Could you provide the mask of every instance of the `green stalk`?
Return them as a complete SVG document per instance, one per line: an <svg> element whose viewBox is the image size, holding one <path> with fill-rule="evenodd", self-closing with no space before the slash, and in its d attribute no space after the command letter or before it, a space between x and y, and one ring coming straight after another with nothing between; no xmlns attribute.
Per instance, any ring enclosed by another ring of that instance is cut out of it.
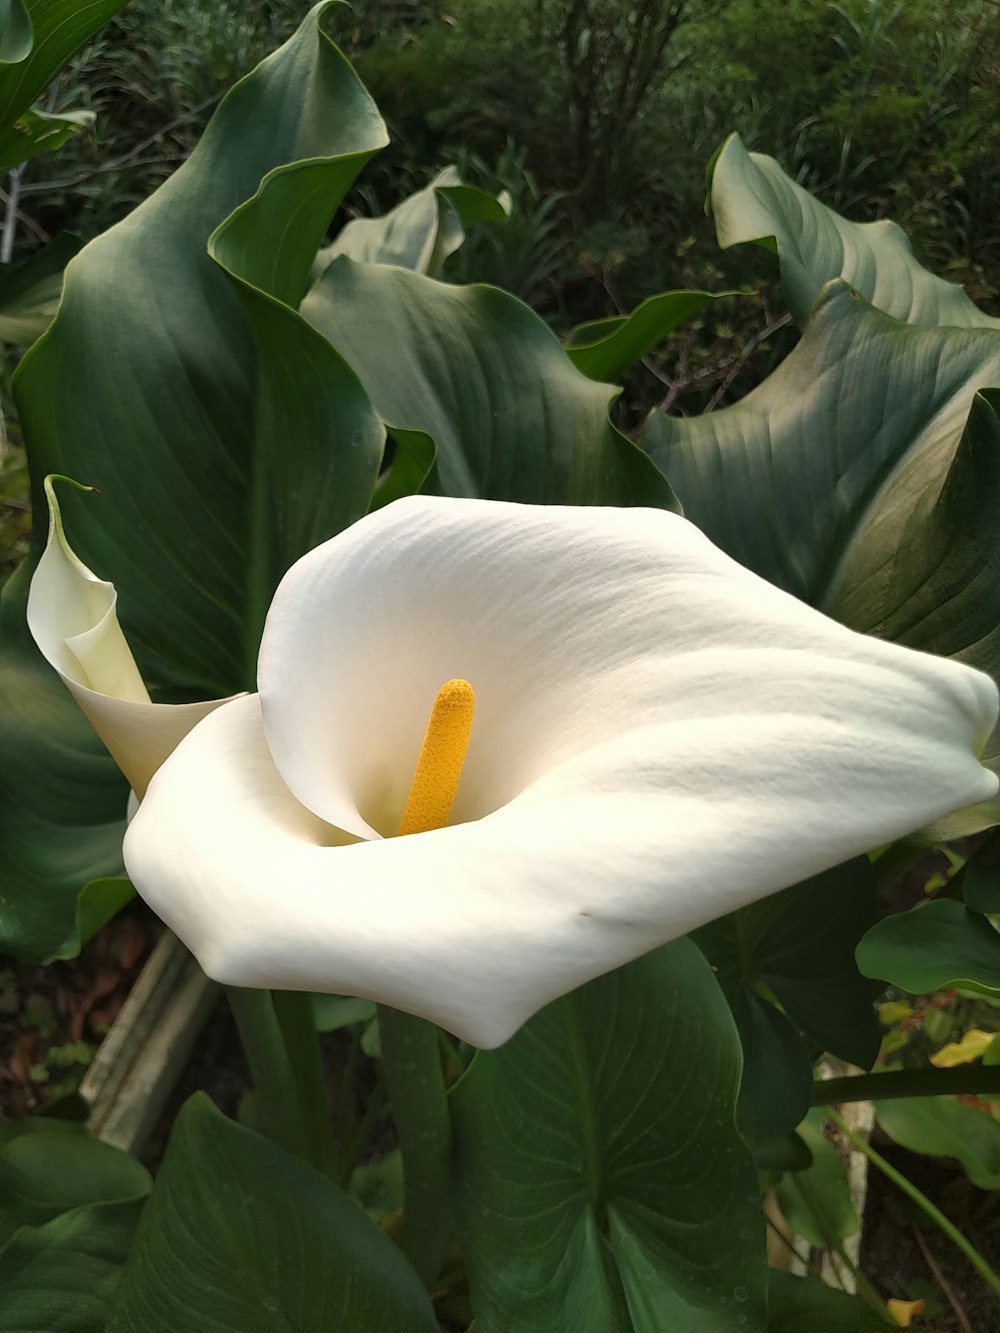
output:
<svg viewBox="0 0 1000 1333"><path fill-rule="evenodd" d="M301 992L273 991L272 995L276 1017L289 1059L302 1131L302 1155L323 1173L335 1179L338 1173L338 1168L320 1047L309 996Z"/></svg>
<svg viewBox="0 0 1000 1333"><path fill-rule="evenodd" d="M226 992L249 1066L255 1097L256 1121L265 1135L295 1154L301 1154L303 1134L301 1118L293 1092L293 1076L291 1064L275 1011L272 994L267 990L228 986Z"/></svg>
<svg viewBox="0 0 1000 1333"><path fill-rule="evenodd" d="M996 1296L1000 1299L1000 1276L991 1267L983 1256L946 1216L924 1195L861 1137L851 1130L835 1112L830 1112L830 1118L838 1128L871 1163L908 1196L951 1241L960 1251Z"/></svg>
<svg viewBox="0 0 1000 1333"><path fill-rule="evenodd" d="M249 1066L255 1097L256 1120L263 1134L332 1177L336 1172L332 1132L328 1113L319 1046L307 995L239 987L225 988Z"/></svg>
<svg viewBox="0 0 1000 1333"><path fill-rule="evenodd" d="M888 1310L885 1301L849 1256L840 1239L829 1226L822 1206L817 1199L815 1191L806 1186L806 1176L793 1173L789 1181L799 1192L820 1229L824 1243L823 1248L835 1254L844 1266L854 1277L859 1297L886 1323L894 1327L899 1327Z"/></svg>
<svg viewBox="0 0 1000 1333"><path fill-rule="evenodd" d="M428 1287L439 1275L451 1233L450 1168L451 1127L440 1057L438 1029L428 1021L379 1005L377 1009L381 1042L383 1069L402 1157L404 1176L404 1209L399 1245Z"/></svg>
<svg viewBox="0 0 1000 1333"><path fill-rule="evenodd" d="M945 1069L900 1070L814 1081L811 1102L813 1106L839 1105L845 1102L945 1095L1000 1095L1000 1066L985 1067L977 1065Z"/></svg>

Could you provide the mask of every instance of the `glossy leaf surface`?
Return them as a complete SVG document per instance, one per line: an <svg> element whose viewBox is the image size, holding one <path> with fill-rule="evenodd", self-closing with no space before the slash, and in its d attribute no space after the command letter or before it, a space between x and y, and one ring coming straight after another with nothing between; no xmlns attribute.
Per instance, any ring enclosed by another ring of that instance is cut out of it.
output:
<svg viewBox="0 0 1000 1333"><path fill-rule="evenodd" d="M922 994L953 986L992 998L1000 998L1000 934L981 916L950 900L939 900L902 914L888 917L876 924L859 944L856 955L859 968L864 975L891 983L913 994Z"/></svg>
<svg viewBox="0 0 1000 1333"><path fill-rule="evenodd" d="M180 1329L198 1329L200 1333L269 1333L281 1329L320 1333L340 1328L355 1333L437 1333L431 1303L408 1263L356 1203L320 1173L266 1139L224 1117L203 1094L196 1094L181 1110L122 1280L107 1333L176 1333Z"/></svg>
<svg viewBox="0 0 1000 1333"><path fill-rule="evenodd" d="M915 260L907 235L891 220L859 224L843 218L786 175L772 157L748 152L737 134L727 140L712 166L711 203L722 248L750 241L777 250L785 298L796 322L803 326L825 282L840 276L877 308L908 323L1000 329L1000 321L979 310L960 286L933 275Z"/></svg>
<svg viewBox="0 0 1000 1333"><path fill-rule="evenodd" d="M707 965L689 942L682 939L546 1007L499 1051L480 1052L453 1095L457 1134L457 1216L479 1325L485 1333L659 1333L667 1327L707 1333L728 1319L749 1331L765 1328L760 1204L750 1157L735 1131L733 1115L739 1064L738 1044L730 1016Z"/></svg>

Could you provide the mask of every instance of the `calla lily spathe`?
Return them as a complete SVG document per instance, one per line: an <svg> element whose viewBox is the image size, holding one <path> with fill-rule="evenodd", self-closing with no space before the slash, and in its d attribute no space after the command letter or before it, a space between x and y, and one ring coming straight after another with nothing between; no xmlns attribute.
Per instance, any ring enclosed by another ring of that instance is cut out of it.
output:
<svg viewBox="0 0 1000 1333"><path fill-rule="evenodd" d="M194 951L209 974L230 984L353 993L425 1016L481 1047L497 1046L551 999L705 922L996 792L997 780L975 757L998 713L996 687L978 671L850 632L736 565L684 519L659 511L543 507L422 497L395 502L313 551L291 568L275 595L261 644L257 694L228 702L198 724L156 774L125 838L125 863L139 892ZM395 838L431 705L441 684L457 676L471 682L478 699L471 742L449 828Z"/></svg>
<svg viewBox="0 0 1000 1333"><path fill-rule="evenodd" d="M27 623L34 640L49 664L56 670L140 798L152 776L186 734L225 699L174 705L152 703L117 619L117 594L113 585L98 578L74 553L66 539L53 483L66 478L47 477L44 484L50 512L47 543L31 581L27 606Z"/></svg>

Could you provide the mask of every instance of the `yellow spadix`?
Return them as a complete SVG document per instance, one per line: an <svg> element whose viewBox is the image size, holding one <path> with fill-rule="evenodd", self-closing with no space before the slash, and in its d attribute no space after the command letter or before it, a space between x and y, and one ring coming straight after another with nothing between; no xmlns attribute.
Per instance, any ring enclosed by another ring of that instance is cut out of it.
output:
<svg viewBox="0 0 1000 1333"><path fill-rule="evenodd" d="M409 794L399 825L398 837L442 828L446 825L457 793L470 739L475 706L475 696L472 686L463 679L452 679L442 686L434 701Z"/></svg>

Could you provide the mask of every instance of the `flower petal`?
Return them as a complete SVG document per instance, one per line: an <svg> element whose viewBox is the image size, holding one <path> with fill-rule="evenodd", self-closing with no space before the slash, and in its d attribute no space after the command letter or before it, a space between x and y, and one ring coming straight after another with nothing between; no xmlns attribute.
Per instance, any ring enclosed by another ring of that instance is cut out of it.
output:
<svg viewBox="0 0 1000 1333"><path fill-rule="evenodd" d="M408 512L418 559L428 528L422 514L452 510L464 521L452 529L452 551L490 581L486 596L507 587L491 561L522 577L517 551L524 533L536 562L535 592L520 586L540 617L533 641L511 600L472 620L478 665L488 667L487 640L523 681L537 678L507 651L511 632L534 650L538 684L571 730L567 741L529 695L524 706L546 731L548 764L539 742L509 798L478 819L410 837L354 842L295 800L273 763L275 717L265 737L256 699L233 702L198 726L157 775L125 839L125 862L140 893L195 952L210 975L231 984L352 993L423 1015L482 1047L499 1045L546 1002L670 939L994 791L998 783L974 758L975 747L991 729L998 702L992 681L966 668L854 635L756 579L717 552L683 521L659 514L521 511L515 507L435 501L393 507ZM377 677L374 691L398 717L384 673L396 666L398 694L408 694L408 669L438 672L443 608L425 645L391 581L382 607L369 600L369 617L389 616L389 627L366 626L359 610L337 627ZM367 567L395 542L398 582L419 590L394 526L364 520L376 550L355 546L348 564L373 600ZM495 703L484 747L491 756L517 761ZM318 730L329 722L322 703L351 673L342 651L318 691ZM477 543L459 537L480 518L492 540L491 560L475 560ZM576 637L548 580L558 579L577 616L594 611ZM378 661L372 645L392 648L399 633L412 635L409 655ZM619 602L604 596L591 552L599 548ZM355 681L373 729L379 724L361 668ZM531 738L516 715L517 694L508 697L516 736ZM542 514L552 519L547 547L533 525ZM273 643L270 667L291 665ZM469 593L454 604L471 615L476 601Z"/></svg>
<svg viewBox="0 0 1000 1333"><path fill-rule="evenodd" d="M152 704L116 616L117 592L112 584L101 580L76 556L66 540L52 477L44 482L49 505L49 538L30 585L27 608L27 626L44 657L58 673L140 798L151 777L183 737L224 699L176 705Z"/></svg>
<svg viewBox="0 0 1000 1333"><path fill-rule="evenodd" d="M694 719L738 733L743 712L834 719L876 750L885 726L932 727L947 756L979 773L968 752L983 741L996 711L996 691L989 679L947 662L852 633L745 570L679 516L654 510L561 508L418 497L391 504L310 553L290 570L276 593L264 632L258 676L268 740L277 766L297 799L330 823L366 838L395 833L432 703L441 683L462 676L476 689L477 715L453 822L476 819L508 802L554 767L631 729ZM913 759L921 769L938 761L930 749ZM978 774L975 791L995 790L992 780Z"/></svg>

